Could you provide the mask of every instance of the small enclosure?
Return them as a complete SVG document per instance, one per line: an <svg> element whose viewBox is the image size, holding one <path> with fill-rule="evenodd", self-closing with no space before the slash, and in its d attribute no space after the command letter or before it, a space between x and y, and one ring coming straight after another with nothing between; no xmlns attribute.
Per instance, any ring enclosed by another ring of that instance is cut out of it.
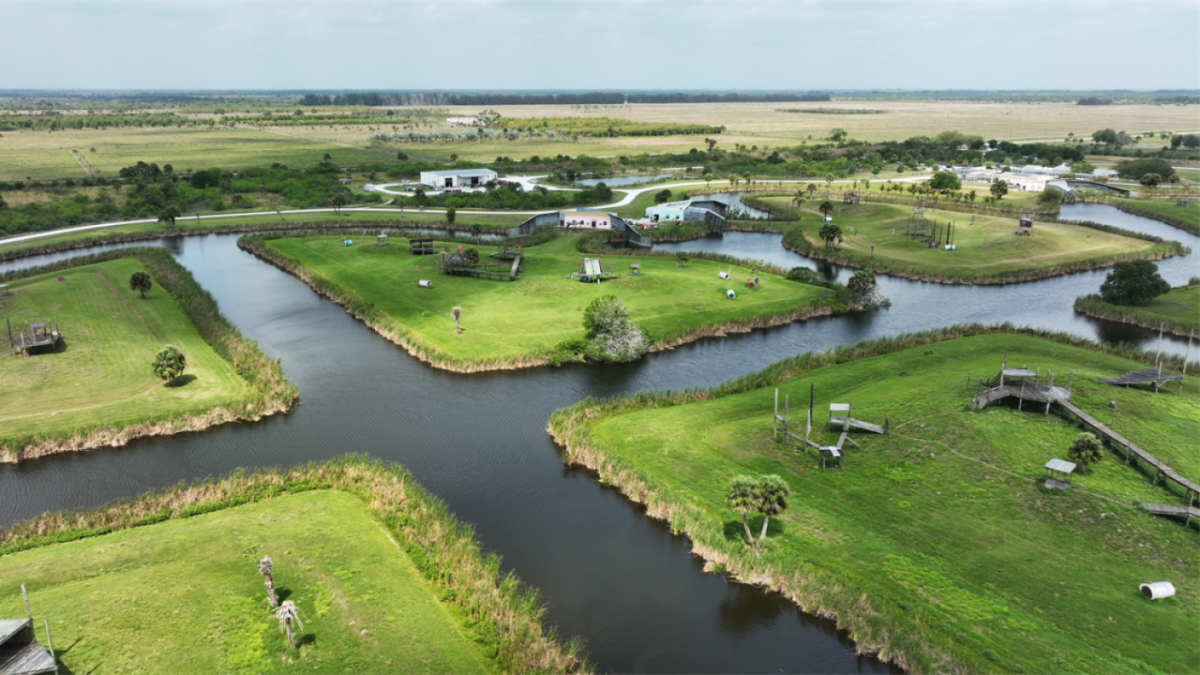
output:
<svg viewBox="0 0 1200 675"><path fill-rule="evenodd" d="M28 355L34 350L46 350L55 348L62 338L58 324L52 321L29 323L25 329L20 329L14 334L11 320L6 319L6 323L10 342L10 346L14 354L21 353Z"/></svg>

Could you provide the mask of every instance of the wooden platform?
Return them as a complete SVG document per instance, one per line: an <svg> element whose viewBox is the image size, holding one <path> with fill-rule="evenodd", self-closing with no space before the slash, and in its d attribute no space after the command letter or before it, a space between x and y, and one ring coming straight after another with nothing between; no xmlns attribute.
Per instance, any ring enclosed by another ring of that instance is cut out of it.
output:
<svg viewBox="0 0 1200 675"><path fill-rule="evenodd" d="M1065 388L1038 383L1033 383L1026 381L1024 385L1018 384L1006 384L988 389L974 398L969 406L973 410L980 410L995 401L1010 397L1015 397L1025 401L1042 403L1068 401L1071 393Z"/></svg>
<svg viewBox="0 0 1200 675"><path fill-rule="evenodd" d="M881 426L852 418L848 418L843 416L830 416L829 420L831 424L846 426L846 425L879 434L883 434L886 430Z"/></svg>
<svg viewBox="0 0 1200 675"><path fill-rule="evenodd" d="M1166 382L1175 381L1181 381L1183 377L1177 374L1158 370L1158 369L1151 368L1129 372L1116 378L1106 379L1101 381L1108 384L1127 386L1133 384L1152 384L1157 387Z"/></svg>
<svg viewBox="0 0 1200 675"><path fill-rule="evenodd" d="M482 263L478 264L462 263L445 258L440 262L440 269L445 274L460 276L471 276L509 281L519 279L518 273L523 256L519 252L513 260L511 267L506 264L488 264Z"/></svg>

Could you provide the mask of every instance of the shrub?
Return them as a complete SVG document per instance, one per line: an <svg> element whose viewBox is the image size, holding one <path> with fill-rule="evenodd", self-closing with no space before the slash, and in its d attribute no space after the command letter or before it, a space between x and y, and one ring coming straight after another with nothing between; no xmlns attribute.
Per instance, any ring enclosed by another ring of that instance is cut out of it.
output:
<svg viewBox="0 0 1200 675"><path fill-rule="evenodd" d="M1118 262L1100 287L1101 298L1106 302L1118 305L1147 305L1155 298L1170 291L1170 286L1158 273L1157 265L1149 261Z"/></svg>
<svg viewBox="0 0 1200 675"><path fill-rule="evenodd" d="M636 360L649 350L649 341L641 327L629 321L628 313L622 302L613 295L607 294L595 298L584 310L583 324L590 342L585 354L589 359L600 362L624 362Z"/></svg>

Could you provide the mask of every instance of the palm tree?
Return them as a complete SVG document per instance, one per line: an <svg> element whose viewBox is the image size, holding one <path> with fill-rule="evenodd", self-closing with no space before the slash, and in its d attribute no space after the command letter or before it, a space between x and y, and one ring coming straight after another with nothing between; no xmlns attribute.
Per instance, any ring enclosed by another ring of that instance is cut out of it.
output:
<svg viewBox="0 0 1200 675"><path fill-rule="evenodd" d="M157 353L152 364L153 370L156 376L165 381L171 381L182 375L186 367L186 358L181 352L171 345L167 345Z"/></svg>
<svg viewBox="0 0 1200 675"><path fill-rule="evenodd" d="M142 299L145 299L145 293L151 289L152 283L150 276L145 271L141 271L131 274L130 283L131 290L139 291Z"/></svg>
<svg viewBox="0 0 1200 675"><path fill-rule="evenodd" d="M706 183L708 187L711 187L712 174L709 172L703 172L702 178Z"/></svg>
<svg viewBox="0 0 1200 675"><path fill-rule="evenodd" d="M828 199L824 199L818 207L822 214L827 217L836 209L832 201Z"/></svg>
<svg viewBox="0 0 1200 675"><path fill-rule="evenodd" d="M452 308L452 318L454 319L456 326L456 331L461 331L460 324L460 318L462 313L462 309L459 305Z"/></svg>
<svg viewBox="0 0 1200 675"><path fill-rule="evenodd" d="M290 600L286 600L280 606L276 612L276 618L280 621L281 630L285 630L292 651L296 651L297 648L295 642L292 625L293 623L302 628L303 626L299 619L295 604Z"/></svg>
<svg viewBox="0 0 1200 675"><path fill-rule="evenodd" d="M839 226L831 222L827 222L820 228L819 235L825 242L825 246L829 247L834 240L841 236L842 232Z"/></svg>
<svg viewBox="0 0 1200 675"><path fill-rule="evenodd" d="M273 585L273 563L270 557L266 555L259 563L259 573L264 575L264 583L266 587L268 596L268 601L271 608L278 608L278 600Z"/></svg>
<svg viewBox="0 0 1200 675"><path fill-rule="evenodd" d="M787 499L791 494L789 486L779 475L763 475L758 482L758 510L765 515L759 541L765 540L770 516L776 515L788 507Z"/></svg>
<svg viewBox="0 0 1200 675"><path fill-rule="evenodd" d="M815 183L808 183L807 188L807 190L811 196L816 192L817 188Z"/></svg>
<svg viewBox="0 0 1200 675"><path fill-rule="evenodd" d="M728 178L730 183L731 187L736 187L739 182L739 178L734 174L730 174Z"/></svg>
<svg viewBox="0 0 1200 675"><path fill-rule="evenodd" d="M877 282L873 271L865 268L854 273L847 283L847 287L859 295L864 295L873 289Z"/></svg>
<svg viewBox="0 0 1200 675"><path fill-rule="evenodd" d="M340 215L340 208L347 203L345 196L340 194L336 194L327 201L334 209L336 214Z"/></svg>
<svg viewBox="0 0 1200 675"><path fill-rule="evenodd" d="M1068 459L1080 465L1082 470L1086 470L1087 465L1097 463L1101 461L1103 456L1100 451L1100 444L1097 438L1091 433L1085 432L1079 434L1068 451Z"/></svg>
<svg viewBox="0 0 1200 675"><path fill-rule="evenodd" d="M733 478L730 483L726 498L728 506L742 515L745 533L750 544L753 545L755 540L748 526L748 513L758 508L758 481L748 476L740 475Z"/></svg>
<svg viewBox="0 0 1200 675"><path fill-rule="evenodd" d="M744 172L742 176L748 186L752 185L752 174L749 172Z"/></svg>

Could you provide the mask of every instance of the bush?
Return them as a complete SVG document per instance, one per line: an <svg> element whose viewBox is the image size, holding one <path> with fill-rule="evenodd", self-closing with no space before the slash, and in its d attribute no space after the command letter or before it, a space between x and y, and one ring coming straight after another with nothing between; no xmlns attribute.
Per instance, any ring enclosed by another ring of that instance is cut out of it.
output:
<svg viewBox="0 0 1200 675"><path fill-rule="evenodd" d="M1124 161L1117 164L1116 169L1120 177L1139 181L1147 174L1157 174L1160 180L1168 180L1175 175L1175 171L1166 160L1155 158L1146 158Z"/></svg>
<svg viewBox="0 0 1200 675"><path fill-rule="evenodd" d="M626 362L638 359L649 350L649 341L641 327L629 321L628 313L622 302L612 294L606 294L596 298L585 308L583 322L589 341L585 354L590 360L601 362Z"/></svg>
<svg viewBox="0 0 1200 675"><path fill-rule="evenodd" d="M941 171L934 174L928 183L929 187L935 190L957 190L961 189L961 181L957 175L949 171Z"/></svg>

